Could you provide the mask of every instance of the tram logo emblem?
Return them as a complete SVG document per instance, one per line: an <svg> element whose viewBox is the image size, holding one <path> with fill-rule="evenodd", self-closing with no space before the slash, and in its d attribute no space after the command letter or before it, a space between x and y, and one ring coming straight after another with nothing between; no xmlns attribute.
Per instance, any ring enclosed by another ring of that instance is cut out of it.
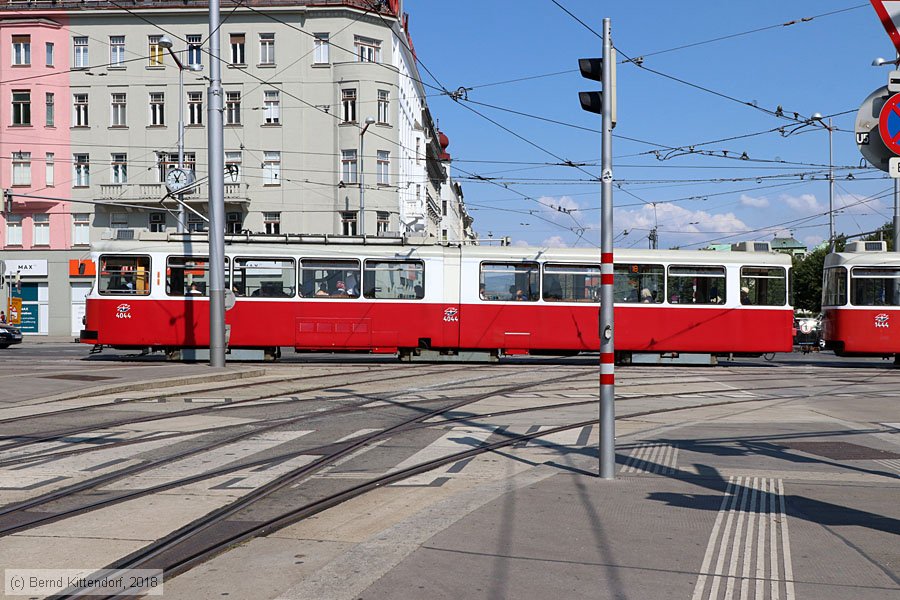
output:
<svg viewBox="0 0 900 600"><path fill-rule="evenodd" d="M889 328L889 314L884 313L880 313L874 317L874 324L876 328Z"/></svg>
<svg viewBox="0 0 900 600"><path fill-rule="evenodd" d="M132 318L131 309L130 304L123 303L117 306L115 318L119 319L128 319Z"/></svg>
<svg viewBox="0 0 900 600"><path fill-rule="evenodd" d="M443 322L459 322L459 311L457 307L449 307L445 309L444 313Z"/></svg>

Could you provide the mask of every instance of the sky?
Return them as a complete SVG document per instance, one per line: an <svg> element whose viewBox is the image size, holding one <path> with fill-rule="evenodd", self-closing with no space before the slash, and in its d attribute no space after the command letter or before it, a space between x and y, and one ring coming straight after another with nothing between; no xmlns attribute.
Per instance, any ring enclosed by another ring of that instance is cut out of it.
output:
<svg viewBox="0 0 900 600"><path fill-rule="evenodd" d="M599 88L599 83L580 77L577 59L602 56L602 18L609 17L620 61L643 57L642 67L625 61L617 66L618 113L613 142L614 246L647 248L650 229L658 227L659 248L697 248L745 240L764 240L791 235L811 248L828 238L829 131L809 121L814 113L833 118L835 233L850 235L872 231L892 220L893 180L864 162L855 142L854 125L858 108L871 92L886 84L890 68L870 66L875 57L893 58L897 53L869 1L847 0L664 1L616 2L593 0L403 0L431 111L450 141L451 173L463 186L465 202L481 239L510 236L514 244L557 247L600 247L600 116L581 111L577 92ZM773 115L779 105L788 119ZM555 166L568 161L580 166Z"/></svg>

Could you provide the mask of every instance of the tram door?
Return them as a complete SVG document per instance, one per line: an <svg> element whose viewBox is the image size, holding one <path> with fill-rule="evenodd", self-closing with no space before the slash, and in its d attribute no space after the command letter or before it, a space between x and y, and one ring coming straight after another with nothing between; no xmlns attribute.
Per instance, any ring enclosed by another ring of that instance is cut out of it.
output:
<svg viewBox="0 0 900 600"><path fill-rule="evenodd" d="M460 303L461 293L461 249L457 247L448 247L444 249L443 281L444 299L443 310L443 346L450 348L459 348L460 340L460 320L463 316Z"/></svg>

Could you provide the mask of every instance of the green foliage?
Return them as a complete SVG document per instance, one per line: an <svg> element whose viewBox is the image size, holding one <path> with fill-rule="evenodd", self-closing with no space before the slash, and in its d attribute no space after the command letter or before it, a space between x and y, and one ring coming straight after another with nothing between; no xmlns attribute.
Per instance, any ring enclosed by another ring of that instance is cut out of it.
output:
<svg viewBox="0 0 900 600"><path fill-rule="evenodd" d="M864 241L878 241L883 240L887 242L887 247L888 251L893 251L893 222L887 222L875 233L871 234L868 236L861 238Z"/></svg>
<svg viewBox="0 0 900 600"><path fill-rule="evenodd" d="M793 303L795 308L812 312L817 314L821 311L822 283L824 261L828 251L824 247L807 254L804 259L793 258L793 283L794 299Z"/></svg>

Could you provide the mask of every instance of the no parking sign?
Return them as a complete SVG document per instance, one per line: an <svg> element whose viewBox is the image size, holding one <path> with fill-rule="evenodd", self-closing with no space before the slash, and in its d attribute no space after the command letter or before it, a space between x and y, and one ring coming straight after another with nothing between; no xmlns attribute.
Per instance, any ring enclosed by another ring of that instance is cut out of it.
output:
<svg viewBox="0 0 900 600"><path fill-rule="evenodd" d="M879 114L879 132L882 140L887 148L896 155L900 155L900 94L895 94L886 101Z"/></svg>

